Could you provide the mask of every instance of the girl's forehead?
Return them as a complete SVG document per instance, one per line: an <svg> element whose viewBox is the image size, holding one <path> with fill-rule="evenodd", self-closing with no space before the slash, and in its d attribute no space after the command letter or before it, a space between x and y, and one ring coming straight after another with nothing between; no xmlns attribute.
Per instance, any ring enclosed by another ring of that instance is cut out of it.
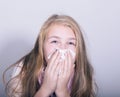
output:
<svg viewBox="0 0 120 97"><path fill-rule="evenodd" d="M60 25L55 24L57 25L52 25L47 32L46 36L49 37L58 36L56 37L67 38L75 38L75 34L71 28L67 26L63 25L58 24Z"/></svg>

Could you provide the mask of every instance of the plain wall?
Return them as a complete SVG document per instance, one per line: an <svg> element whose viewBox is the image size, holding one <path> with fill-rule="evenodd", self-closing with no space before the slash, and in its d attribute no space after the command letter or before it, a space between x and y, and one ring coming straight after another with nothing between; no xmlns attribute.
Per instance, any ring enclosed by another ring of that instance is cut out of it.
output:
<svg viewBox="0 0 120 97"><path fill-rule="evenodd" d="M0 97L5 97L4 86L2 80L2 74L6 67L10 66L10 65L29 52L33 47L41 26L47 18L51 15L55 13L60 14L66 14L72 16L81 26L84 31L84 34L87 46L89 57L92 63L95 70L95 78L99 88L98 97L120 97L120 1L118 0L58 0L5 0L0 0Z"/></svg>

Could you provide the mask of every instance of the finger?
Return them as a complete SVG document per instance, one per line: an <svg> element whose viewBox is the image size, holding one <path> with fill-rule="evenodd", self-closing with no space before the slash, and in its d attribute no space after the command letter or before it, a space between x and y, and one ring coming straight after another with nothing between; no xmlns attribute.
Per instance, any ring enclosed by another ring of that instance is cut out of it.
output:
<svg viewBox="0 0 120 97"><path fill-rule="evenodd" d="M63 76L66 76L68 72L68 67L69 69L68 64L68 55L69 54L65 53L65 58L63 68Z"/></svg>
<svg viewBox="0 0 120 97"><path fill-rule="evenodd" d="M58 63L59 65L61 55L58 51L58 56L56 58L53 62L52 64L53 64L51 68L49 68L50 71L52 75L53 75L57 74L55 73Z"/></svg>
<svg viewBox="0 0 120 97"><path fill-rule="evenodd" d="M59 52L59 54L55 61L54 62L53 66L54 64L53 68L52 66L53 73L53 75L55 71L56 72L57 67L58 69L58 65L60 65L60 60L61 54Z"/></svg>
<svg viewBox="0 0 120 97"><path fill-rule="evenodd" d="M74 63L74 59L72 54L69 49L68 52L70 57L70 61L73 66Z"/></svg>
<svg viewBox="0 0 120 97"><path fill-rule="evenodd" d="M59 79L61 76L64 76L64 67L65 63L64 62L66 61L62 60L60 63L61 67L60 65L59 75Z"/></svg>
<svg viewBox="0 0 120 97"><path fill-rule="evenodd" d="M66 61L67 67L66 66L67 70L66 72L68 73L69 76L70 74L70 73L72 69L71 70L72 66L72 57L69 50L67 52L67 63Z"/></svg>
<svg viewBox="0 0 120 97"><path fill-rule="evenodd" d="M59 58L58 54L59 56L59 53L57 49L52 55L50 59L48 61L48 65L47 66L50 70L52 68L54 61L54 59L55 61L58 56Z"/></svg>
<svg viewBox="0 0 120 97"><path fill-rule="evenodd" d="M59 76L59 72L61 68L61 62L59 62L56 68L54 73L56 77L57 76L58 77Z"/></svg>
<svg viewBox="0 0 120 97"><path fill-rule="evenodd" d="M73 72L72 71L74 67L74 65L72 55L68 49L68 62L69 72Z"/></svg>

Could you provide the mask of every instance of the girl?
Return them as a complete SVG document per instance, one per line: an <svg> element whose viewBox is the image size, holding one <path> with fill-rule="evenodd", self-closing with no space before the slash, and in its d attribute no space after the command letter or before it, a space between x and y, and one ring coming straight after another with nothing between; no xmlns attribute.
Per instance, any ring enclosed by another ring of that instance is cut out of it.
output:
<svg viewBox="0 0 120 97"><path fill-rule="evenodd" d="M11 79L8 83L6 87L9 97L95 97L94 87L93 74L93 69L87 57L85 44L81 30L79 26L75 20L72 17L64 15L52 15L44 24L41 29L34 47L31 51L31 52L26 55L13 65L15 68Z"/></svg>

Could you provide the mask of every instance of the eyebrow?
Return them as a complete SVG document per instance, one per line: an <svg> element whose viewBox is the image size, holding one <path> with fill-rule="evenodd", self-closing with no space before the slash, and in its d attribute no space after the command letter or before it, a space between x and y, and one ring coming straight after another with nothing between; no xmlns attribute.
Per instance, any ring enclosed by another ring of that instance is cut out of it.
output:
<svg viewBox="0 0 120 97"><path fill-rule="evenodd" d="M61 37L55 36L52 36L48 37L48 39L55 38L61 39L59 38Z"/></svg>
<svg viewBox="0 0 120 97"><path fill-rule="evenodd" d="M53 38L62 39L60 37L56 36L51 36L47 38L49 39ZM70 37L67 39L72 40L77 40L73 37Z"/></svg>

